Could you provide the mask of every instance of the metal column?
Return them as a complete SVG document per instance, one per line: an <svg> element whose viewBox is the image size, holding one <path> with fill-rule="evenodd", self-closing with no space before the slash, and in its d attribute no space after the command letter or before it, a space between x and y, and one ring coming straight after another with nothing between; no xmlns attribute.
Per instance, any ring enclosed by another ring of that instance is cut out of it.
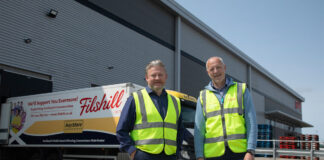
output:
<svg viewBox="0 0 324 160"><path fill-rule="evenodd" d="M175 20L175 49L174 60L175 72L174 78L175 76L174 83L174 90L179 91L181 90L181 84L180 86L181 78L181 19L178 15Z"/></svg>
<svg viewBox="0 0 324 160"><path fill-rule="evenodd" d="M248 65L247 79L247 80L249 91L252 95L252 83L251 80L252 82L251 78L252 80L251 76L252 70L251 69L251 65Z"/></svg>

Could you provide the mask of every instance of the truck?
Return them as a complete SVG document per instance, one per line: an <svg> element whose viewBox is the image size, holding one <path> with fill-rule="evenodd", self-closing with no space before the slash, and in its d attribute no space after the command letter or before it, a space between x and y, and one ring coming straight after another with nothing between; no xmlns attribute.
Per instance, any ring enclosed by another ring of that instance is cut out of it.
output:
<svg viewBox="0 0 324 160"><path fill-rule="evenodd" d="M119 152L119 143L116 137L116 129L121 112L128 97L134 92L143 88L142 86L131 83L118 84L88 88L70 90L50 93L8 98L5 103L1 104L0 131L0 141L1 145L0 152L0 159L28 159L33 160L44 159L48 160L71 159L114 159L123 160L129 159L128 153ZM182 106L183 120L184 125L189 128L193 128L193 123L196 99L183 93L167 90L168 93L180 98ZM192 149L189 154L183 151L183 159L190 159ZM184 148L192 148L189 144L185 142Z"/></svg>

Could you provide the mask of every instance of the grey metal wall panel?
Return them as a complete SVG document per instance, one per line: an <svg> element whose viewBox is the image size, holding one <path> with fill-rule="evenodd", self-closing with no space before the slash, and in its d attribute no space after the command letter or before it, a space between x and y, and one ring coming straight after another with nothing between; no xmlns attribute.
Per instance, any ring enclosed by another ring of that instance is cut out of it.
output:
<svg viewBox="0 0 324 160"><path fill-rule="evenodd" d="M242 61L227 50L220 46L216 41L209 38L203 34L199 32L190 25L185 22L182 22L182 33L181 44L182 50L183 50L188 53L204 62L210 57L214 56L218 56L222 57L227 67L227 73L231 76L243 82L247 82L247 66L246 62Z"/></svg>
<svg viewBox="0 0 324 160"><path fill-rule="evenodd" d="M0 33L0 46L1 50L0 55L0 64L16 67L52 76L53 84L53 91L57 91L85 87L90 87L90 84L96 84L101 85L128 82L133 82L142 85L146 85L144 78L144 69L147 63L154 59L160 59L166 64L169 77L167 84L167 88L172 88L174 76L173 51L106 17L74 1L17 1L0 1L0 24L1 28ZM56 18L50 18L46 16L47 12L51 9L58 10L58 14ZM24 43L24 38L29 38L33 41L29 44ZM110 70L106 68L110 66L114 67Z"/></svg>
<svg viewBox="0 0 324 160"><path fill-rule="evenodd" d="M205 67L195 62L189 58L185 56L182 55L181 58L181 92L183 92L192 96L197 97L199 96L199 91L205 88L203 87L206 86L210 80L207 74Z"/></svg>
<svg viewBox="0 0 324 160"><path fill-rule="evenodd" d="M175 17L164 9L161 5L157 3L159 1L145 0L111 0L107 1L103 0L90 0L90 2L99 6L116 15L134 25L144 30L166 42L174 46L175 21Z"/></svg>
<svg viewBox="0 0 324 160"><path fill-rule="evenodd" d="M266 123L265 114L264 116L265 108L265 99L263 95L259 94L256 92L252 91L251 96L252 94L253 100L253 102L255 107L257 122L259 124L264 124Z"/></svg>
<svg viewBox="0 0 324 160"><path fill-rule="evenodd" d="M265 111L271 111L278 110L283 112L296 118L301 119L302 119L301 113L300 113L295 109L290 106L287 106L277 101L270 98L265 98Z"/></svg>
<svg viewBox="0 0 324 160"><path fill-rule="evenodd" d="M298 113L299 111L295 109L295 105L296 97L295 97L284 89L279 86L275 83L267 78L262 74L253 68L252 69L251 77L252 81L252 88L265 95L269 100L267 104L266 102L266 109L271 110L271 109L282 108L282 111L286 109L283 107L287 107L291 108L288 110L293 110L293 111ZM272 101L276 102L276 104L272 103L269 102Z"/></svg>

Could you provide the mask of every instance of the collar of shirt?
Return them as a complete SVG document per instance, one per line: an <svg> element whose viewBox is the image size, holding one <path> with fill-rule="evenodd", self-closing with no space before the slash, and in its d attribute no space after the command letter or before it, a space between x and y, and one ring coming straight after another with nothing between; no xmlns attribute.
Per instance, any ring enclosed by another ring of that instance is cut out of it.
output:
<svg viewBox="0 0 324 160"><path fill-rule="evenodd" d="M147 85L146 90L150 96L151 94L152 96L152 94L156 96L159 96L148 86ZM163 89L162 92L161 96L166 96L167 94L167 93L165 89Z"/></svg>
<svg viewBox="0 0 324 160"><path fill-rule="evenodd" d="M151 89L147 86L146 89L151 98L151 99L155 105L163 120L165 118L168 106L168 104L167 93L165 89L162 90L162 94L159 96Z"/></svg>
<svg viewBox="0 0 324 160"><path fill-rule="evenodd" d="M212 82L210 82L210 84L214 91L215 91L221 94L224 93L225 90L230 84L232 82L230 78L226 77L225 81L225 85L220 89L215 88Z"/></svg>
<svg viewBox="0 0 324 160"><path fill-rule="evenodd" d="M206 89L210 90L215 93L216 96L222 105L224 102L224 98L228 88L229 88L229 86L233 84L233 82L232 78L226 76L225 83L225 85L220 89L215 88L213 85L212 80L209 84L206 88Z"/></svg>

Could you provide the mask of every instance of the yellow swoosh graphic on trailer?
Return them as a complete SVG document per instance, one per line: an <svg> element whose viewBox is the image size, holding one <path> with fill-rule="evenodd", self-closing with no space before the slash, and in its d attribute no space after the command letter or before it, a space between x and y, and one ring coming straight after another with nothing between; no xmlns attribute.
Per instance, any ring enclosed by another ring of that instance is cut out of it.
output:
<svg viewBox="0 0 324 160"><path fill-rule="evenodd" d="M82 133L83 130L96 130L106 132L115 133L119 118L120 117L114 117L110 118L102 118L86 119L64 120L44 121L40 121L36 122L27 129L25 131L26 134L42 135L46 135L53 134L61 132L68 133Z"/></svg>

